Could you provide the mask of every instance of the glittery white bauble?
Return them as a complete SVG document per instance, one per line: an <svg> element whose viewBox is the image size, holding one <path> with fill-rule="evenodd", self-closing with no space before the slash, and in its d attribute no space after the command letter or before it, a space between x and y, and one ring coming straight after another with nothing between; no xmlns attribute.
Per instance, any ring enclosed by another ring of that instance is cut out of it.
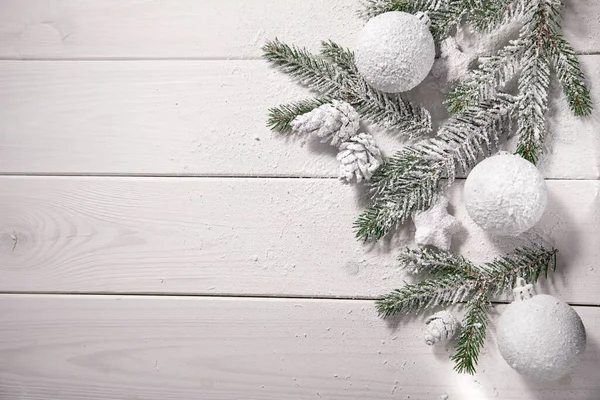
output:
<svg viewBox="0 0 600 400"><path fill-rule="evenodd" d="M507 306L497 323L497 341L500 352L508 364L520 373L534 378L539 381L550 381L558 379L570 373L579 361L586 345L586 335L584 326L578 314L566 303L552 296L546 295L534 295L531 288L531 297L525 295L522 300L517 298L514 302ZM525 288L532 287L526 284Z"/></svg>
<svg viewBox="0 0 600 400"><path fill-rule="evenodd" d="M395 11L381 14L369 20L358 35L355 51L355 62L358 70L371 86L384 92L395 93L407 91L415 87L427 76L433 65L435 56L435 47L433 38L429 30L427 17L422 14L418 16L402 12Z"/></svg>
<svg viewBox="0 0 600 400"><path fill-rule="evenodd" d="M539 221L543 214L547 203L547 191L544 179L535 166L521 157L503 152L479 163L469 174L464 187L464 196L465 206L469 215L474 222L483 229L489 232L500 235L517 235L531 228Z"/></svg>

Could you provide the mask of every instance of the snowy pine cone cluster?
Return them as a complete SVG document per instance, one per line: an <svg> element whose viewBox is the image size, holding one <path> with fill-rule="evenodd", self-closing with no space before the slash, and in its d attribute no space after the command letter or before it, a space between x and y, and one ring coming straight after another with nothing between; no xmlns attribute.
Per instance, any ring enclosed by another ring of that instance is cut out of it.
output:
<svg viewBox="0 0 600 400"><path fill-rule="evenodd" d="M323 143L328 143L339 148L337 159L341 163L340 170L340 179L348 183L355 181L370 180L374 172L381 164L382 160L380 151L371 135L366 133L358 133L359 127L359 115L351 105L345 102L334 100L330 103L325 104L307 113L296 117L291 123L292 130L297 133L317 135Z"/></svg>

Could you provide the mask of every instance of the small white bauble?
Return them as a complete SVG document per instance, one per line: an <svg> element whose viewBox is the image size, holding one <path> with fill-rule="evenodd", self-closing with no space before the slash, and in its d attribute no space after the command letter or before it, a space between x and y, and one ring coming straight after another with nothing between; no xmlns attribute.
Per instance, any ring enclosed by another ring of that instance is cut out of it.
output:
<svg viewBox="0 0 600 400"><path fill-rule="evenodd" d="M508 364L520 373L534 378L539 381L550 381L558 379L570 373L579 361L586 345L586 335L584 326L578 314L566 303L552 296L546 295L535 295L531 284L525 285L525 280L519 279L518 285L515 289L515 301L506 307L497 324L497 341L500 352Z"/></svg>
<svg viewBox="0 0 600 400"><path fill-rule="evenodd" d="M429 30L429 20L424 14L414 15L396 11L381 14L369 20L358 35L355 51L355 62L358 70L371 86L383 92L394 93L407 91L413 88L423 81L433 66L435 55L435 47L433 38Z"/></svg>
<svg viewBox="0 0 600 400"><path fill-rule="evenodd" d="M473 221L480 227L488 232L500 235L517 235L531 228L539 221L543 214L547 203L547 191L544 178L534 165L519 156L503 152L484 160L475 167L468 176L464 188L464 198L466 210Z"/></svg>

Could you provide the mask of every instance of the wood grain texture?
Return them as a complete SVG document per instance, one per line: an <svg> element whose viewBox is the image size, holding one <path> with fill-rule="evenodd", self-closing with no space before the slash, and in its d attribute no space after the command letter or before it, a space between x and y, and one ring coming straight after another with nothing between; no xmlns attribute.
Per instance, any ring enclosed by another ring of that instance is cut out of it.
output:
<svg viewBox="0 0 600 400"><path fill-rule="evenodd" d="M15 58L230 58L257 58L260 54L260 48L266 40L277 37L286 41L304 43L314 48L323 40L330 37L348 44L363 22L354 14L358 3L341 0L322 1L318 0L297 1L257 0L248 1L230 0L160 0L156 1L122 0L109 0L86 2L76 0L58 1L36 0L28 1L0 1L0 56Z"/></svg>
<svg viewBox="0 0 600 400"><path fill-rule="evenodd" d="M394 258L402 247L411 244L412 230L410 226L388 241L364 245L355 240L351 225L364 206L363 193L332 179L137 178L4 177L0 181L0 291L53 292L178 293L287 296L370 297L379 296L402 284L404 274L396 269ZM543 288L567 301L582 304L600 304L599 280L600 238L600 181L548 181L549 201L547 212L535 229L517 238L509 239L490 238L470 221L462 204L462 182L455 183L450 192L455 214L463 224L463 231L454 238L454 250L474 260L483 262L532 241L553 243L560 249L559 270Z"/></svg>
<svg viewBox="0 0 600 400"><path fill-rule="evenodd" d="M314 49L321 40L331 38L344 45L352 46L357 30L364 24L355 14L361 2L342 0L307 0L299 2L294 0L156 0L152 1L126 0L81 1L77 0L3 0L0 4L0 57L24 59L29 58L228 58L254 58L260 56L260 47L264 41L275 37ZM593 0L567 1L563 24L567 37L579 52L600 51L600 5Z"/></svg>
<svg viewBox="0 0 600 400"><path fill-rule="evenodd" d="M260 61L102 61L5 61L0 63L0 160L0 173L84 174L312 176L338 176L338 166L333 148L305 138L287 138L266 129L267 108L309 96L309 92ZM566 179L598 179L600 175L600 118L598 112L586 119L572 116L563 97L557 93L551 104L548 154L539 164L546 177ZM433 113L438 123L444 116L440 82L431 76L415 93ZM595 108L600 109L600 77L600 56L583 56L583 65L591 81ZM374 131L378 142L385 153L392 154L404 144L394 134Z"/></svg>
<svg viewBox="0 0 600 400"><path fill-rule="evenodd" d="M135 297L93 296L21 296L1 295L0 300L0 397L4 400L111 400L136 399L155 400L203 399L235 400L386 399L437 400L445 393L449 399L476 400L495 398L506 400L596 400L600 397L600 382L597 378L597 366L600 361L600 308L576 307L588 330L588 346L573 375L551 384L536 384L517 374L499 357L492 332L480 360L479 373L474 377L456 374L449 359L452 346L427 347L423 341L423 318L417 318L409 324L391 324L375 316L373 303L368 301ZM496 306L494 318L501 313L504 306Z"/></svg>

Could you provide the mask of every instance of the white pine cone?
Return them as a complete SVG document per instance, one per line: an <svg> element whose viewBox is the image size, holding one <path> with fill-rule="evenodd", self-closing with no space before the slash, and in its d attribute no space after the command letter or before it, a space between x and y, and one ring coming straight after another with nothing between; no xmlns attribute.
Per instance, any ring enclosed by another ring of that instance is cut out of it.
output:
<svg viewBox="0 0 600 400"><path fill-rule="evenodd" d="M370 180L374 172L381 164L382 160L380 150L376 145L373 137L369 134L363 133L359 134L340 144L340 150L337 156L337 160L341 162L340 173L340 178L347 183L351 182L355 179L357 183L363 180Z"/></svg>
<svg viewBox="0 0 600 400"><path fill-rule="evenodd" d="M428 318L426 322L427 328L424 339L427 345L433 345L443 340L451 340L457 333L461 326L459 321L454 316L454 315L447 311L441 311Z"/></svg>
<svg viewBox="0 0 600 400"><path fill-rule="evenodd" d="M334 146L337 146L355 135L359 127L359 117L356 111L350 104L341 101L333 100L331 103L325 104L305 114L296 117L290 124L294 132L314 134L320 138L322 143L329 142Z"/></svg>

